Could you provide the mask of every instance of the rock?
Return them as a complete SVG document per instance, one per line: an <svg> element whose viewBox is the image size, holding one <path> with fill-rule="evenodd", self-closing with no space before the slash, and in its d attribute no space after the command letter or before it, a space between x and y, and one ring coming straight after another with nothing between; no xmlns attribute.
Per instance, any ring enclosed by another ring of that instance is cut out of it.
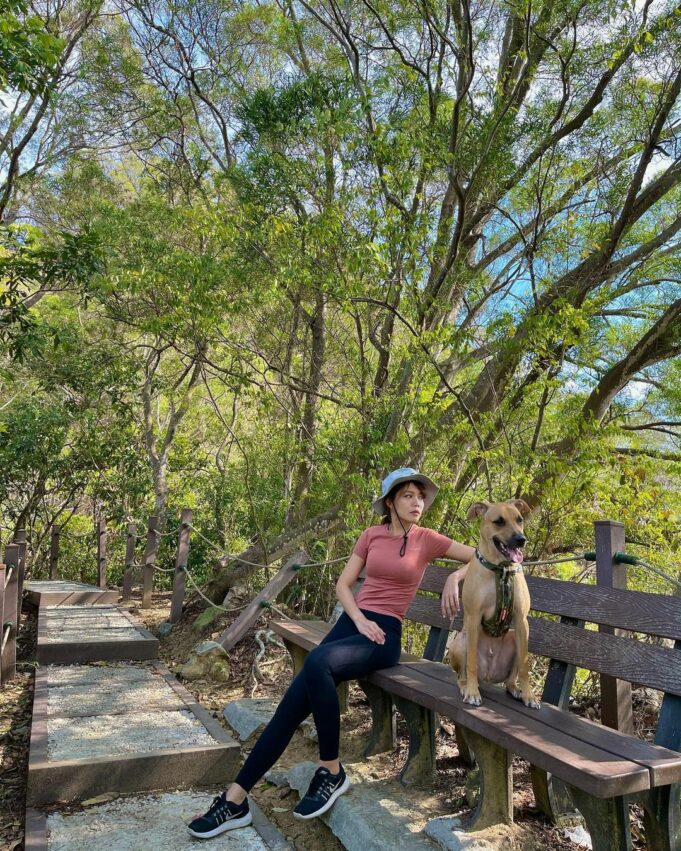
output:
<svg viewBox="0 0 681 851"><path fill-rule="evenodd" d="M177 667L176 671L179 675L188 680L203 679L212 680L216 682L225 682L229 680L230 671L227 653L221 645L214 641L204 641L193 648L186 663Z"/></svg>
<svg viewBox="0 0 681 851"><path fill-rule="evenodd" d="M585 829L583 826L575 826L570 828L563 830L563 835L570 840L579 846L588 849L592 849L592 842L590 834Z"/></svg>
<svg viewBox="0 0 681 851"><path fill-rule="evenodd" d="M222 610L217 607L208 607L195 619L192 625L192 630L196 632L200 632L208 626L218 617Z"/></svg>
<svg viewBox="0 0 681 851"><path fill-rule="evenodd" d="M320 817L329 827L347 851L393 851L397 848L406 848L410 851L434 851L434 843L421 832L413 830L414 812L404 807L400 802L388 799L383 784L371 784L356 782L350 790L336 801L331 809ZM304 762L293 766L286 773L289 784L303 797L316 768L316 763Z"/></svg>
<svg viewBox="0 0 681 851"><path fill-rule="evenodd" d="M158 632L160 636L165 637L171 633L173 628L173 624L166 622L162 622L158 627Z"/></svg>
<svg viewBox="0 0 681 851"><path fill-rule="evenodd" d="M223 711L223 717L235 732L241 742L245 742L260 733L273 716L278 704L275 700L263 698L261 699L243 699L233 701L227 705ZM303 736L316 742L317 734L313 721L309 718L302 722Z"/></svg>
<svg viewBox="0 0 681 851"><path fill-rule="evenodd" d="M244 585L233 585L228 591L223 601L222 605L228 608L229 606L242 598L246 598L250 593L248 587Z"/></svg>
<svg viewBox="0 0 681 851"><path fill-rule="evenodd" d="M445 851L493 851L499 847L498 843L493 843L474 833L468 833L462 829L461 820L455 816L445 816L438 818L432 819L424 826L424 833L432 839Z"/></svg>

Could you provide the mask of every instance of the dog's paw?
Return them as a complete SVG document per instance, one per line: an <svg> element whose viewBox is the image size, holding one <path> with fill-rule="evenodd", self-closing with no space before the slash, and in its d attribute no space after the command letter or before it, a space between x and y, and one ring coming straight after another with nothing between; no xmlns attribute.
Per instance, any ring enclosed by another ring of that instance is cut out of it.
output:
<svg viewBox="0 0 681 851"><path fill-rule="evenodd" d="M523 700L523 697L521 689L517 687L506 686L506 690L508 694L512 697L517 700Z"/></svg>
<svg viewBox="0 0 681 851"><path fill-rule="evenodd" d="M527 707L535 709L540 709L541 705L540 701L533 695L531 695L527 698L522 698L523 702Z"/></svg>
<svg viewBox="0 0 681 851"><path fill-rule="evenodd" d="M467 691L462 692L463 702L475 706L480 706L482 703L482 699L479 692L465 690Z"/></svg>

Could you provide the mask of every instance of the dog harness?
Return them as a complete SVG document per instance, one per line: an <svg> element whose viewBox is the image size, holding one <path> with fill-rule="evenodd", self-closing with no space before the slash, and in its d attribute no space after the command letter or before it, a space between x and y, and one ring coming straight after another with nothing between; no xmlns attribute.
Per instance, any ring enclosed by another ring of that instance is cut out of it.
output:
<svg viewBox="0 0 681 851"><path fill-rule="evenodd" d="M497 564L489 561L476 549L476 557L483 566L495 573L496 597L496 606L494 616L487 620L482 620L482 628L490 637L500 637L506 634L511 626L513 618L514 584L513 580L516 574L522 571L522 566L507 561Z"/></svg>

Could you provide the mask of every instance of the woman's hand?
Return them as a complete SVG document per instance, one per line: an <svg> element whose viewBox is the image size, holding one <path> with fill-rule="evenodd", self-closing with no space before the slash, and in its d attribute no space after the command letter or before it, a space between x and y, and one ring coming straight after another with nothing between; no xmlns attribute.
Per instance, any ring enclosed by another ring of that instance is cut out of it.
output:
<svg viewBox="0 0 681 851"><path fill-rule="evenodd" d="M467 565L451 573L447 579L444 586L441 598L441 608L443 616L451 619L456 615L460 607L460 599L459 586L467 574Z"/></svg>
<svg viewBox="0 0 681 851"><path fill-rule="evenodd" d="M381 645L385 643L385 633L375 622L362 615L362 616L355 621L355 625L360 633L376 643Z"/></svg>

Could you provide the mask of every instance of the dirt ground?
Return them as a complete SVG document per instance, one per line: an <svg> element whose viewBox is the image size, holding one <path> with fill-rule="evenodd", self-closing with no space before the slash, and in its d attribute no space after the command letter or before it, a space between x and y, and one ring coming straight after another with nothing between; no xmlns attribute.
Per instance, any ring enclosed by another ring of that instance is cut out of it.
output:
<svg viewBox="0 0 681 851"><path fill-rule="evenodd" d="M452 726L443 720L437 734L437 776L435 782L423 788L404 789L397 779L407 753L406 731L398 726L398 743L395 752L364 759L362 753L370 727L370 711L362 690L353 685L350 690L349 712L343 717L341 751L343 762L368 782L381 782L387 796L410 802L417 828L433 817L468 812L465 783L468 771L458 754ZM0 851L18 851L23 848L24 809L35 657L36 618L34 611L23 612L18 653L18 678L0 688ZM268 643L257 672L253 663L259 648L255 634L266 627L269 614L265 614L230 654L230 680L223 685L204 681L184 681L184 685L229 730L221 715L226 704L233 700L254 697L279 698L291 680L292 668L286 651ZM514 758L514 827L484 834L502 851L577 851L580 847L564 836L561 830L549 824L535 809L528 764ZM322 821L298 822L291 813L299 798L293 790L263 781L253 790L253 797L298 851L342 851L342 846ZM160 656L173 672L187 657L191 648L201 639L216 638L236 615L222 615L200 632L191 627L204 605L191 602L182 620L167 637L160 637ZM169 594L155 594L152 609L141 610L139 600L133 600L132 612L157 636L159 625L169 616ZM317 761L316 744L298 732L274 770L282 770L302 760ZM633 814L634 849L644 849L637 812ZM246 755L252 742L246 742L242 750Z"/></svg>

